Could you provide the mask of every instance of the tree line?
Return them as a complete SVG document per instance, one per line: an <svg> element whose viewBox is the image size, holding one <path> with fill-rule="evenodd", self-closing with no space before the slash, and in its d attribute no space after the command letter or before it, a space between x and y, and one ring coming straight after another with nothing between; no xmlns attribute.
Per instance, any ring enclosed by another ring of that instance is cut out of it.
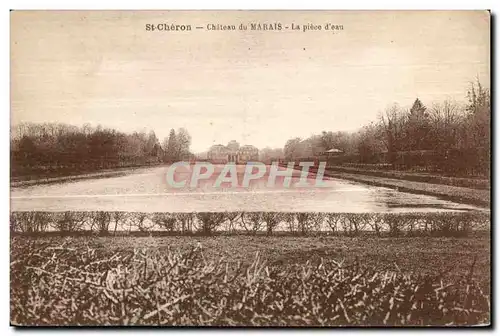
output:
<svg viewBox="0 0 500 336"><path fill-rule="evenodd" d="M180 128L176 132L173 128L161 144L154 131L126 133L110 128L105 128L101 126L93 127L87 123L81 127L60 123L22 123L13 127L11 131L11 176L20 176L34 174L45 175L95 171L102 169L148 165L174 161L178 160L190 155L191 136L185 128Z"/></svg>
<svg viewBox="0 0 500 336"><path fill-rule="evenodd" d="M180 235L189 235L194 234L206 236L221 234L240 234L272 236L276 233L299 236L322 234L331 234L355 237L369 234L377 237L418 236L466 236L475 231L489 230L490 220L488 213L479 211L466 212L409 213L342 213L300 212L218 212L172 213L116 212L101 211L79 212L72 211L60 212L13 212L10 217L11 233L38 234L51 231L58 234L71 235L88 233L100 235L142 233Z"/></svg>
<svg viewBox="0 0 500 336"><path fill-rule="evenodd" d="M428 108L418 97L409 108L394 104L378 115L378 120L364 126L356 132L340 132L324 131L307 139L293 138L287 141L284 148L284 156L289 160L317 156L332 148L340 149L344 154L337 159L340 162L365 163L388 163L397 168L408 168L419 166L433 170L449 172L456 170L460 173L484 175L489 175L490 149L490 118L491 112L490 91L478 81L471 84L467 92L467 103L461 104L450 100L434 103Z"/></svg>
<svg viewBox="0 0 500 336"><path fill-rule="evenodd" d="M467 94L467 101L464 105L448 100L427 106L417 97L409 109L393 103L374 121L355 132L341 132L323 131L306 139L296 138L289 139L283 148L265 148L260 151L259 160L266 162L281 159L292 161L321 157L325 151L334 148L340 150L343 154L331 159L330 165L349 163L373 164L382 163L391 165L395 169L420 169L466 175L489 175L490 159L490 116L491 112L490 91L478 82L470 84ZM126 133L100 126L93 127L87 123L81 127L58 123L22 123L13 127L11 131L11 176L65 174L110 168L148 165L189 159L193 157L190 151L191 136L185 128L173 129L161 143L154 131Z"/></svg>

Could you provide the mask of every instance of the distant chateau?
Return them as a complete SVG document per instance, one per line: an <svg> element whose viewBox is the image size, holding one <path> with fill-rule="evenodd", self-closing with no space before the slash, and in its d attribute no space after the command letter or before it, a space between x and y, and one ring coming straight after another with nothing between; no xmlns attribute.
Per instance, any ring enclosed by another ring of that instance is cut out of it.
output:
<svg viewBox="0 0 500 336"><path fill-rule="evenodd" d="M208 152L207 158L210 162L215 163L226 163L230 162L239 163L246 163L250 161L257 161L259 157L259 150L255 146L249 145L245 145L240 147L239 143L232 139L226 146L219 144L212 146Z"/></svg>

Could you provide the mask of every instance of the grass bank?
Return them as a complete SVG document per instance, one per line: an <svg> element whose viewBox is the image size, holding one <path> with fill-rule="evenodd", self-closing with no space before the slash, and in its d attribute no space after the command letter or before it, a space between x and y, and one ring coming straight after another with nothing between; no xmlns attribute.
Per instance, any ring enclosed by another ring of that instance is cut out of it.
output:
<svg viewBox="0 0 500 336"><path fill-rule="evenodd" d="M328 169L325 173L326 176L344 179L371 185L396 189L399 191L434 196L447 200L455 202L479 206L489 208L491 205L490 201L491 191L484 189L477 189L432 183L411 181L403 179L398 179L385 177L364 175L363 173L349 173L336 171Z"/></svg>
<svg viewBox="0 0 500 336"><path fill-rule="evenodd" d="M128 167L109 169L101 170L97 172L93 172L78 174L72 174L57 176L46 177L44 176L25 176L21 178L17 178L13 177L10 184L11 187L21 187L34 185L49 184L56 183L77 181L81 180L102 178L117 177L126 175L136 171L150 167L154 166L149 166Z"/></svg>
<svg viewBox="0 0 500 336"><path fill-rule="evenodd" d="M329 166L327 170L331 171L365 175L368 176L372 176L383 177L408 181L421 182L469 188L476 189L489 190L491 186L489 179L481 178L473 178L455 177L438 175L426 173L417 173L384 169L371 169L355 167L341 166Z"/></svg>

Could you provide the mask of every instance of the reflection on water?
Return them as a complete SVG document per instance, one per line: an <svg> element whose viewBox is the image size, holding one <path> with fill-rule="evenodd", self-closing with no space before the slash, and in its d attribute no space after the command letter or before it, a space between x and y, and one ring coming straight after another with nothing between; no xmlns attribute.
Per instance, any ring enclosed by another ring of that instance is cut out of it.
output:
<svg viewBox="0 0 500 336"><path fill-rule="evenodd" d="M174 190L166 184L166 167L157 167L140 170L125 176L85 180L47 185L40 185L11 189L11 211L18 211L132 211L155 212L232 211L298 211L329 212L404 212L461 211L481 208L442 200L436 197L406 193L387 188L371 186L349 181L331 178L325 181L326 186L321 188L310 187L285 189L278 184L276 188L268 188L262 179L252 184L250 188L226 189L213 188L211 180L193 189ZM293 177L297 180L300 172Z"/></svg>

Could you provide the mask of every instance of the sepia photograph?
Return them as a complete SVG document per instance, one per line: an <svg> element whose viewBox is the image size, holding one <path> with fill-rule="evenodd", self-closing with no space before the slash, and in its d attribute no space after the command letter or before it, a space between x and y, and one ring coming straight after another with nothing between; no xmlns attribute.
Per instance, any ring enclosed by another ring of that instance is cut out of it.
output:
<svg viewBox="0 0 500 336"><path fill-rule="evenodd" d="M10 323L14 327L81 326L214 327L488 327L492 324L491 145L491 13L487 10L309 10L11 10L10 19Z"/></svg>

